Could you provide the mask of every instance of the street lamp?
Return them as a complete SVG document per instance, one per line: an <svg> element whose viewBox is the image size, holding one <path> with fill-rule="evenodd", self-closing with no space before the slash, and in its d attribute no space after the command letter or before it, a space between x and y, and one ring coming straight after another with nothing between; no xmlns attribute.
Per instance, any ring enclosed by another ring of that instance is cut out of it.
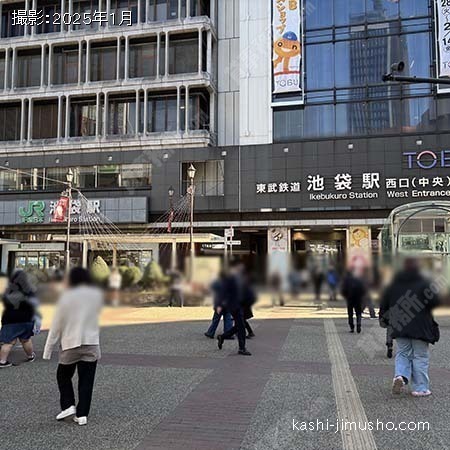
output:
<svg viewBox="0 0 450 450"><path fill-rule="evenodd" d="M171 233L172 229L172 224L174 213L173 206L173 202L174 190L172 186L170 186L168 190L169 202L169 212L168 223L167 232L170 233Z"/></svg>
<svg viewBox="0 0 450 450"><path fill-rule="evenodd" d="M193 275L193 267L195 255L195 249L193 239L193 228L194 200L194 196L195 190L194 181L196 170L192 163L189 167L187 173L189 179L190 185L189 183L188 193L190 196L190 263L189 280L192 281Z"/></svg>
<svg viewBox="0 0 450 450"><path fill-rule="evenodd" d="M66 248L66 272L68 273L70 269L70 232L71 212L72 190L72 185L74 177L74 174L71 168L69 168L66 174L67 188L68 201L67 218L67 225Z"/></svg>

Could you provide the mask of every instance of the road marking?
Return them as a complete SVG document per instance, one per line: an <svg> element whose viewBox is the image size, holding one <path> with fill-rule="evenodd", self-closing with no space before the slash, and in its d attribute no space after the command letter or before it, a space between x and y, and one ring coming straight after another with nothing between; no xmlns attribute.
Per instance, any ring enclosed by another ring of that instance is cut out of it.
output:
<svg viewBox="0 0 450 450"><path fill-rule="evenodd" d="M348 426L344 429L340 427L341 436L344 450L378 450L372 432L368 429L364 430L367 427L368 420L363 406L354 380L341 342L335 325L333 319L325 319L324 324L329 356L331 364L333 388L334 388L339 424L345 422L356 423L356 426ZM360 431L361 427L364 431Z"/></svg>

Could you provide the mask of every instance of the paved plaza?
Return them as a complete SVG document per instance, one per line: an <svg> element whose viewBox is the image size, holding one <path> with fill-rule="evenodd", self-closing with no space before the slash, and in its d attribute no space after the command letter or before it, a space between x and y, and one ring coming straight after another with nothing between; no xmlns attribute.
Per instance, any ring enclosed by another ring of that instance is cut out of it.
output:
<svg viewBox="0 0 450 450"><path fill-rule="evenodd" d="M57 359L47 362L40 358L47 332L35 338L39 358L32 364L21 364L24 355L18 347L11 357L18 366L0 371L0 419L2 426L0 448L6 450L67 449L105 449L262 450L277 449L434 450L450 448L448 399L450 395L450 319L444 310L438 319L441 326L441 341L432 349L431 372L433 396L426 399L416 399L406 395L395 398L390 393L390 383L393 373L393 361L385 358L384 333L376 320L364 320L362 335L348 334L344 311L341 303L338 307L321 309L298 305L257 309L253 322L256 338L247 343L253 357L241 357L236 354L237 343L227 341L222 352L217 349L216 342L203 336L211 312L209 308L129 308L105 309L102 320L102 359L98 369L91 415L87 427L80 427L69 421L60 423L54 419L59 407L55 376ZM337 419L353 421L407 423L429 422L429 430L393 431L384 430L336 432L335 426ZM303 422L322 422L323 430L299 430ZM52 308L46 307L44 327L51 321Z"/></svg>

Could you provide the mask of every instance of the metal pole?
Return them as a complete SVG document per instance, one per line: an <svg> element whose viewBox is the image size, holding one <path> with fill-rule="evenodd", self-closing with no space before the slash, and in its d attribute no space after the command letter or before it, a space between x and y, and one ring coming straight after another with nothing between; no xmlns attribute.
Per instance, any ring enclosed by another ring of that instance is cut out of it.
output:
<svg viewBox="0 0 450 450"><path fill-rule="evenodd" d="M383 82L387 82L392 81L412 83L423 84L450 84L450 79L438 78L418 77L402 76L391 74L387 74L382 77Z"/></svg>
<svg viewBox="0 0 450 450"><path fill-rule="evenodd" d="M66 249L66 272L68 273L70 269L70 232L71 214L72 192L72 183L70 180L68 183L68 203L67 224Z"/></svg>
<svg viewBox="0 0 450 450"><path fill-rule="evenodd" d="M193 229L194 207L194 178L191 178L190 181L190 267L189 280L192 281L193 277L193 268L195 255L195 251L193 235Z"/></svg>

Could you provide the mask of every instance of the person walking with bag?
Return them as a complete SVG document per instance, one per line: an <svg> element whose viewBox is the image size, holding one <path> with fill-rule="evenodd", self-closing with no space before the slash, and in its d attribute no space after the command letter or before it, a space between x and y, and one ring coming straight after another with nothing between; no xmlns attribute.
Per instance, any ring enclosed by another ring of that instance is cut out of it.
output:
<svg viewBox="0 0 450 450"><path fill-rule="evenodd" d="M56 416L56 420L62 420L68 417L74 416L74 421L80 425L86 425L90 409L97 363L100 358L99 329L99 317L103 303L103 291L93 286L89 272L81 268L73 268L69 275L69 289L63 293L59 300L53 321L46 341L43 358L49 360L55 346L60 343L59 365L57 371L57 380L60 393L61 412ZM78 374L78 403L75 407L75 399L72 380L76 370Z"/></svg>
<svg viewBox="0 0 450 450"><path fill-rule="evenodd" d="M19 340L27 356L26 362L33 362L35 359L35 354L33 350L32 338L36 325L35 321L37 317L36 309L37 301L35 297L35 290L29 280L28 276L24 270L16 270L12 275L5 293L3 299L4 310L2 316L2 327L0 331L0 340L3 344L0 351L0 368L12 367L12 363L8 359L11 351L18 339Z"/></svg>
<svg viewBox="0 0 450 450"><path fill-rule="evenodd" d="M396 340L397 348L395 359L395 370L392 388L393 394L400 394L405 386L411 383L412 387L412 395L416 397L426 397L431 395L429 375L429 344L435 344L439 339L439 327L433 318L432 310L440 304L437 285L426 280L420 273L417 261L412 258L406 258L404 262L404 269L396 275L393 281L386 289L382 298L380 309L380 324L384 327L389 327L392 338Z"/></svg>
<svg viewBox="0 0 450 450"><path fill-rule="evenodd" d="M354 312L356 316L356 330L358 334L361 333L362 312L363 306L363 301L366 294L366 289L359 272L357 268L352 268L352 270L347 273L342 285L342 295L345 299L347 304L348 320L351 333L354 333L355 326L354 325Z"/></svg>

